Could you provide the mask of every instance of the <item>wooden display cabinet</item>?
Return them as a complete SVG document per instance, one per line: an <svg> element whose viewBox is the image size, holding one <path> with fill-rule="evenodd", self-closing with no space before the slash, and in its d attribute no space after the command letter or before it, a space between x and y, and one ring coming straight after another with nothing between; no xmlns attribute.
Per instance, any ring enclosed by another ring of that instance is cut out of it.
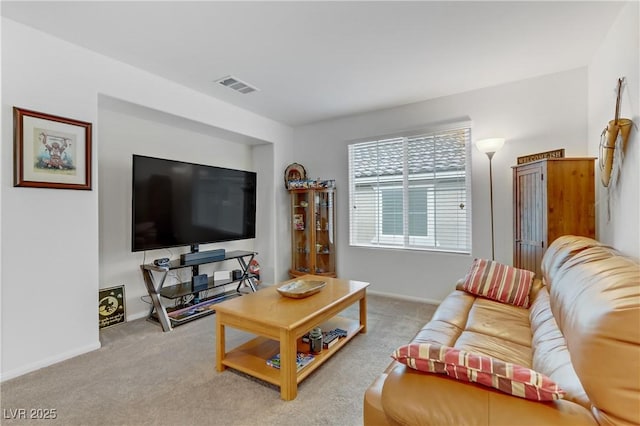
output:
<svg viewBox="0 0 640 426"><path fill-rule="evenodd" d="M558 237L570 234L595 238L595 205L594 158L562 158L541 160L513 167L514 237L513 266L534 271L542 279L541 266L542 257L548 246Z"/></svg>
<svg viewBox="0 0 640 426"><path fill-rule="evenodd" d="M296 189L290 190L291 205L292 263L289 275L293 278L307 274L311 274L336 277L335 221L335 188L326 189Z"/></svg>

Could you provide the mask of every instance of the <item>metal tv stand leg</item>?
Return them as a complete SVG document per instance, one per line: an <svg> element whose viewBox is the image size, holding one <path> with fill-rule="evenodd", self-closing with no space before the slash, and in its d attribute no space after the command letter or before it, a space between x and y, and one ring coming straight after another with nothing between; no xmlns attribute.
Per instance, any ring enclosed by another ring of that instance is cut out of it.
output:
<svg viewBox="0 0 640 426"><path fill-rule="evenodd" d="M251 262L254 258L256 254L251 254L248 262L242 257L237 258L241 268L242 272L242 278L239 283L236 291L239 291L241 285L246 281L253 292L256 292L257 290L253 281L253 277L249 276L248 268Z"/></svg>
<svg viewBox="0 0 640 426"><path fill-rule="evenodd" d="M166 310L160 300L160 290L161 290L168 273L168 268L157 268L163 273L157 288L154 284L154 279L151 271L144 268L142 264L141 267L142 273L147 290L152 302L152 306L150 309L149 317L151 317L154 310L155 309L158 319L164 332L172 331L171 323Z"/></svg>

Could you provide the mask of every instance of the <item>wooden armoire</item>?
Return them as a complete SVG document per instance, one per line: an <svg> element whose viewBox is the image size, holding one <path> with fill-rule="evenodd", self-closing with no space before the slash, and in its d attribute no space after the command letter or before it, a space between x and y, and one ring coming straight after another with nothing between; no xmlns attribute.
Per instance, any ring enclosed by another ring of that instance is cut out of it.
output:
<svg viewBox="0 0 640 426"><path fill-rule="evenodd" d="M570 234L595 238L595 203L594 158L551 158L519 165L513 167L514 239L513 262L515 267L534 271L537 277L542 278L541 261L546 248L559 236Z"/></svg>

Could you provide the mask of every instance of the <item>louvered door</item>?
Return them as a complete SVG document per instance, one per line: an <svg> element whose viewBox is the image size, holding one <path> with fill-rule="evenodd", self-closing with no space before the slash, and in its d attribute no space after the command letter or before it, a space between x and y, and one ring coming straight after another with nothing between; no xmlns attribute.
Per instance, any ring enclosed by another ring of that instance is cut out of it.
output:
<svg viewBox="0 0 640 426"><path fill-rule="evenodd" d="M546 191L543 180L543 164L535 163L525 166L514 168L514 259L514 267L535 271L538 276L546 237Z"/></svg>

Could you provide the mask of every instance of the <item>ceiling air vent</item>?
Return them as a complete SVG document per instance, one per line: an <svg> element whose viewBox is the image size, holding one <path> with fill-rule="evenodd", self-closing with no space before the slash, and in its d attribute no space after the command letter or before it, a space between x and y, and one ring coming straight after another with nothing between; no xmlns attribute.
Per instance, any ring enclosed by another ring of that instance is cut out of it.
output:
<svg viewBox="0 0 640 426"><path fill-rule="evenodd" d="M258 89L247 84L232 76L227 76L215 81L224 86L244 94L247 94L258 90Z"/></svg>

